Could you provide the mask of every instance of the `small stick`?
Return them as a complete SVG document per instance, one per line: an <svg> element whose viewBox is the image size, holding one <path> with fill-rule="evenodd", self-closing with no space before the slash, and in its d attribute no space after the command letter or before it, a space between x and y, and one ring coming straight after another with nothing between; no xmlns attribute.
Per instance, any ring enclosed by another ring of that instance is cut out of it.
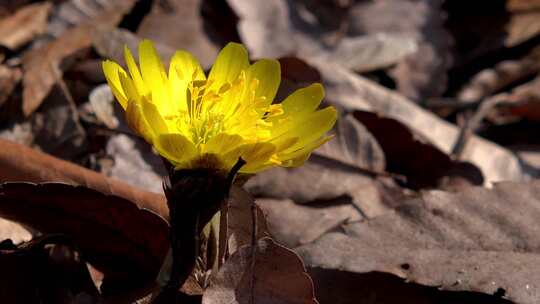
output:
<svg viewBox="0 0 540 304"><path fill-rule="evenodd" d="M257 207L253 199L251 206L252 224L252 228L251 251L251 276L250 280L251 298L251 304L255 304L255 268L257 245Z"/></svg>

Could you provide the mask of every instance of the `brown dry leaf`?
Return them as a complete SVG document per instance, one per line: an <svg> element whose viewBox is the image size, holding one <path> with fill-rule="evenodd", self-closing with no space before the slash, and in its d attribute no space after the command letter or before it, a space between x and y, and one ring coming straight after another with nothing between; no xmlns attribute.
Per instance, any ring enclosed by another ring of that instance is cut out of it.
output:
<svg viewBox="0 0 540 304"><path fill-rule="evenodd" d="M99 20L103 15L107 15L114 11L123 14L129 12L137 1L135 0L110 0L106 1L98 0L67 0L55 6L48 23L47 31L51 36L58 37L72 27L97 20Z"/></svg>
<svg viewBox="0 0 540 304"><path fill-rule="evenodd" d="M106 152L108 156L112 157L114 164L102 172L109 176L116 178L140 189L157 193L163 193L163 178L167 173L163 165L163 160L152 151L152 147L142 140L138 138L135 139L123 134L119 134L111 137L107 143L106 148Z"/></svg>
<svg viewBox="0 0 540 304"><path fill-rule="evenodd" d="M336 65L326 62L311 61L322 74L328 100L332 103L352 111L359 110L374 112L396 120L409 127L415 134L419 134L445 153L451 153L460 131L456 126L441 119L435 115L421 108L406 98L394 92ZM515 155L502 147L474 135L466 146L462 155L464 161L468 161L480 168L487 183L505 180L521 180L527 177Z"/></svg>
<svg viewBox="0 0 540 304"><path fill-rule="evenodd" d="M252 212L251 208L255 201L251 194L239 187L233 186L230 192L228 212L228 249L230 254L234 253L242 246L251 244L252 240ZM257 232L256 239L260 239L268 235L266 219L259 206L256 206L257 210Z"/></svg>
<svg viewBox="0 0 540 304"><path fill-rule="evenodd" d="M490 113L491 118L497 121L513 120L517 117L524 118L531 121L540 121L540 76L537 76L536 78L526 83L513 88L506 98L509 101L504 103L499 107Z"/></svg>
<svg viewBox="0 0 540 304"><path fill-rule="evenodd" d="M62 76L62 72L60 65L66 58L75 54L91 46L93 36L96 24L102 27L108 27L116 25L120 20L124 12L120 10L107 13L93 20L92 23L83 24L69 30L53 41L35 49L34 49L24 55L23 62L24 75L23 80L23 113L27 116L34 112L41 104L53 87Z"/></svg>
<svg viewBox="0 0 540 304"><path fill-rule="evenodd" d="M203 295L202 304L234 303L243 304L252 303L271 304L278 303L282 304L293 303L316 304L312 282L304 267L303 263L294 252L276 243L271 238L263 238L257 242L254 273L251 271L251 247L243 247L230 257L212 280L210 286ZM251 298L252 292L250 285L252 274L254 274L253 303Z"/></svg>
<svg viewBox="0 0 540 304"><path fill-rule="evenodd" d="M250 1L228 0L229 4L240 18L238 26L240 35L254 57L277 57L295 55L305 58L316 58L333 62L358 71L367 71L389 66L415 52L417 45L412 38L405 35L396 35L385 33L361 36L345 36L345 31L326 26L323 22L319 22L314 15L318 13L317 8L311 8L301 1Z"/></svg>
<svg viewBox="0 0 540 304"><path fill-rule="evenodd" d="M539 56L528 56L519 60L506 60L499 63L491 68L485 69L476 74L457 94L457 98L461 101L468 102L472 102L480 100L493 94L511 84L531 76L540 71Z"/></svg>
<svg viewBox="0 0 540 304"><path fill-rule="evenodd" d="M125 66L124 57L124 46L128 46L137 59L138 53L138 46L142 39L141 37L127 30L119 28L109 29L111 28L105 28L97 31L93 37L93 46L99 55L100 55L104 58L108 58ZM164 62L167 62L174 53L175 49L158 41L154 41L154 46Z"/></svg>
<svg viewBox="0 0 540 304"><path fill-rule="evenodd" d="M340 204L320 206L308 206L297 204L289 199L281 199L259 198L256 203L263 210L266 217L269 232L276 240L288 247L292 248L313 242L322 235L340 226L345 223L361 220L362 216L355 207L350 204Z"/></svg>
<svg viewBox="0 0 540 304"><path fill-rule="evenodd" d="M365 111L355 111L353 116L364 125L370 133L374 135L384 152L386 158L388 171L394 173L405 175L407 186L415 189L439 187L460 187L464 185L482 185L484 181L481 171L472 164L465 164L454 160L404 125L396 120Z"/></svg>
<svg viewBox="0 0 540 304"><path fill-rule="evenodd" d="M446 88L447 76L446 72L450 66L451 61L450 46L452 38L444 28L444 15L441 9L442 0L431 1L427 0L417 1L409 1L383 0L379 1L362 1L353 6L349 14L349 32L357 34L371 34L380 33L404 35L411 38L418 45L413 54L400 61L396 67L390 72L397 83L397 91L416 101L421 101L427 97L440 96Z"/></svg>
<svg viewBox="0 0 540 304"><path fill-rule="evenodd" d="M159 194L143 191L116 180L108 178L101 174L74 164L37 151L20 144L0 139L0 178L0 182L13 181L44 182L49 182L53 181L70 183L76 185L82 185L91 189L110 195L118 196L135 203L141 208L152 210L164 218L168 218L168 210L164 196Z"/></svg>
<svg viewBox="0 0 540 304"><path fill-rule="evenodd" d="M18 48L32 41L37 36L46 32L47 20L51 7L51 3L47 2L43 3L37 3L25 6L20 9L12 15L0 20L0 44L5 46L13 50Z"/></svg>
<svg viewBox="0 0 540 304"><path fill-rule="evenodd" d="M513 47L525 42L537 36L540 32L540 12L537 10L531 10L529 11L524 11L512 14L506 26L506 30L507 34L504 40L504 47Z"/></svg>
<svg viewBox="0 0 540 304"><path fill-rule="evenodd" d="M56 303L60 304L77 303L99 303L100 296L90 277L85 263L80 258L80 254L71 247L66 245L66 238L57 235L41 237L17 246L4 242L0 243L0 266L2 270L2 282L0 289L3 303Z"/></svg>
<svg viewBox="0 0 540 304"><path fill-rule="evenodd" d="M144 18L136 33L141 37L150 39L158 43L169 46L173 49L184 49L196 55L204 69L209 68L218 53L219 46L210 40L208 35L205 32L203 21L200 11L203 1L199 0L170 0L168 1L154 1L151 12Z"/></svg>
<svg viewBox="0 0 540 304"><path fill-rule="evenodd" d="M0 185L0 216L25 224L45 233L61 233L70 236L81 249L87 260L107 275L136 281L153 279L159 270L168 248L168 223L154 213L141 209L134 203L117 196L104 194L88 188L59 183L34 184L30 183L5 183Z"/></svg>
<svg viewBox="0 0 540 304"><path fill-rule="evenodd" d="M459 193L436 191L425 192L421 197L411 200L382 216L346 226L345 233L328 233L313 243L296 249L308 266L342 270L356 273L379 272L388 272L422 285L437 286L445 290L482 292L501 295L517 303L531 304L540 302L540 273L537 266L540 261L540 244L537 206L540 202L540 181L523 184L508 182L496 184L492 190L478 187L471 187Z"/></svg>
<svg viewBox="0 0 540 304"><path fill-rule="evenodd" d="M18 68L10 68L4 65L0 65L0 109L4 103L10 98L12 93L16 87L19 83L22 77L22 71Z"/></svg>
<svg viewBox="0 0 540 304"><path fill-rule="evenodd" d="M0 218L0 240L4 240L9 239L13 241L13 243L17 244L28 241L32 238L32 234L29 230L18 223L6 219Z"/></svg>

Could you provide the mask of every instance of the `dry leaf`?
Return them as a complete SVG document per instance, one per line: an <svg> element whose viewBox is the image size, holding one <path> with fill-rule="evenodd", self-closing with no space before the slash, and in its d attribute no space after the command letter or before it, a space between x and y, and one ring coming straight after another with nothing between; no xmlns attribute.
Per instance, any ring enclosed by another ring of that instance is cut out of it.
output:
<svg viewBox="0 0 540 304"><path fill-rule="evenodd" d="M135 139L123 134L119 134L111 137L107 143L106 148L106 152L113 159L114 164L104 172L107 176L111 176L140 189L157 193L163 193L163 177L167 174L163 165L163 160L152 151L152 147L145 142L138 138Z"/></svg>
<svg viewBox="0 0 540 304"><path fill-rule="evenodd" d="M113 179L108 178L101 174L68 162L37 151L22 145L0 139L0 178L0 182L11 181L46 182L56 181L59 182L64 182L76 185L82 185L91 189L110 195L118 196L135 203L141 208L149 209L163 217L168 219L168 210L164 196L158 194L140 190Z"/></svg>
<svg viewBox="0 0 540 304"><path fill-rule="evenodd" d="M124 58L124 46L128 46L136 58L138 57L138 46L142 39L142 38L127 30L119 28L112 29L108 28L100 29L93 35L93 46L99 55L103 57L125 65ZM175 49L156 40L154 44L162 59L166 63L174 53Z"/></svg>
<svg viewBox="0 0 540 304"><path fill-rule="evenodd" d="M47 20L51 7L51 3L45 2L43 3L38 3L25 6L18 10L15 14L0 20L0 44L12 49L17 49L29 43L37 36L46 32Z"/></svg>
<svg viewBox="0 0 540 304"><path fill-rule="evenodd" d="M472 164L466 165L460 162L454 160L408 128L403 124L395 120L369 112L361 111L354 111L354 117L364 124L370 133L377 139L383 150L387 161L387 169L389 172L401 174L406 177L406 185L411 188L417 189L424 188L430 188L438 186L451 186L449 185L441 185L442 182L449 184L457 182L460 178L460 185L464 184L473 185L482 185L484 181L481 171Z"/></svg>
<svg viewBox="0 0 540 304"><path fill-rule="evenodd" d="M317 62L312 62L322 74L328 100L351 111L356 110L371 111L399 121L410 128L415 134L419 134L445 153L451 152L459 134L459 128L443 120L431 113L419 107L409 100L398 94L351 72L339 66L324 62ZM515 155L502 147L474 135L466 146L462 155L464 161L468 161L480 168L487 183L505 180L521 180L527 177Z"/></svg>
<svg viewBox="0 0 540 304"><path fill-rule="evenodd" d="M23 77L23 113L27 116L34 112L40 105L52 88L62 76L62 70L59 68L62 61L78 52L91 46L93 34L97 23L101 27L109 27L118 23L123 15L123 10L109 12L91 21L95 23L83 24L69 30L53 41L31 51L25 54L23 61L24 76Z"/></svg>
<svg viewBox="0 0 540 304"><path fill-rule="evenodd" d="M8 100L16 87L19 83L22 77L22 73L20 69L16 68L10 68L4 65L0 65L0 108Z"/></svg>
<svg viewBox="0 0 540 304"><path fill-rule="evenodd" d="M316 8L312 8L313 12L300 1L277 0L273 1L250 1L228 0L229 4L240 18L238 26L240 35L254 57L277 57L295 55L305 58L316 58L333 62L358 71L369 71L389 66L395 63L416 51L417 43L412 39L404 35L394 35L385 33L363 36L343 36L343 31L332 29L321 23L317 23L313 14L317 13Z"/></svg>
<svg viewBox="0 0 540 304"><path fill-rule="evenodd" d="M130 11L137 1L135 0L110 0L106 1L98 0L68 0L56 5L48 22L47 33L55 37L59 37L72 27L98 20L98 24L103 15L109 15L113 12L119 13L123 15Z"/></svg>
<svg viewBox="0 0 540 304"><path fill-rule="evenodd" d="M264 212L267 220L268 230L275 239L286 246L291 248L310 243L314 241L324 234L348 222L361 220L363 217L353 205L349 204L339 204L320 206L301 205L295 203L289 199L281 199L259 198L256 202Z"/></svg>
<svg viewBox="0 0 540 304"><path fill-rule="evenodd" d="M107 275L135 281L153 279L157 273L168 248L168 223L154 213L141 209L134 203L114 195L107 195L88 188L59 183L34 184L30 183L5 183L0 185L0 216L25 224L45 233L61 233L70 236L81 250L87 260Z"/></svg>
<svg viewBox="0 0 540 304"><path fill-rule="evenodd" d="M252 207L255 202L254 198L248 192L241 188L236 186L232 186L230 193L228 211L228 249L230 254L234 253L242 246L251 244L252 240ZM266 219L259 206L256 206L257 212L257 217L256 221L257 225L257 231L256 240L260 239L268 235Z"/></svg>
<svg viewBox="0 0 540 304"><path fill-rule="evenodd" d="M496 184L492 190L474 186L459 193L450 193L439 191L426 192L420 198L411 200L398 207L394 211L373 219L349 225L344 228L346 233L329 233L313 243L296 249L309 266L343 270L352 272L365 273L374 271L391 273L422 285L437 286L445 290L482 292L489 294L500 294L517 303L531 304L540 301L538 293L540 274L536 266L540 261L539 253L540 244L537 206L540 202L540 181L523 184L507 182Z"/></svg>
<svg viewBox="0 0 540 304"><path fill-rule="evenodd" d="M184 49L196 55L203 67L208 69L217 55L219 47L211 41L205 31L203 22L200 11L203 1L199 0L170 0L168 1L154 1L151 12L144 18L136 33L141 37L146 38L170 47L175 50L178 49Z"/></svg>
<svg viewBox="0 0 540 304"><path fill-rule="evenodd" d="M41 237L17 246L4 242L0 243L0 266L2 270L2 282L0 289L3 303L56 303L60 304L83 303L98 303L100 298L98 292L91 279L85 264L80 258L80 253L75 251L72 247L65 245L67 238L56 235Z"/></svg>
<svg viewBox="0 0 540 304"><path fill-rule="evenodd" d="M239 250L229 258L212 280L210 286L203 295L202 304L234 303L243 304L251 303L270 304L278 303L283 304L293 303L316 304L312 282L304 267L303 263L294 252L276 243L271 238L263 238L257 242L254 272L251 271L251 248L246 246ZM253 302L251 302L252 291L250 285L252 274L254 274Z"/></svg>

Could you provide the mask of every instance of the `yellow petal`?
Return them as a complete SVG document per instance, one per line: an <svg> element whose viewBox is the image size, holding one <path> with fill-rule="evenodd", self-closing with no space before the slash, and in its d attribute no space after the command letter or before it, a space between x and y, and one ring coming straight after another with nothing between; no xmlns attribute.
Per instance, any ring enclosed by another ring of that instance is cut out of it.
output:
<svg viewBox="0 0 540 304"><path fill-rule="evenodd" d="M309 157L312 152L319 147L328 141L333 137L331 136L327 136L319 139L315 141L309 143L302 148L293 152L286 154L278 154L278 159L282 161L281 166L288 167L296 167L302 165Z"/></svg>
<svg viewBox="0 0 540 304"><path fill-rule="evenodd" d="M139 61L144 82L151 84L152 89L154 87L153 83L164 81L165 71L163 65L159 56L153 44L150 40L143 40L139 45Z"/></svg>
<svg viewBox="0 0 540 304"><path fill-rule="evenodd" d="M125 61L130 73L131 77L133 80L135 86L139 94L143 96L148 94L140 72L136 64L133 56L130 50L127 46L124 46L124 55Z"/></svg>
<svg viewBox="0 0 540 304"><path fill-rule="evenodd" d="M155 105L149 102L144 98L138 101L130 101L126 110L126 118L129 126L133 129L147 141L152 144L154 143L157 136L168 132L168 129L158 110Z"/></svg>
<svg viewBox="0 0 540 304"><path fill-rule="evenodd" d="M198 151L194 144L188 139L184 136L180 134L176 133L171 133L169 134L162 134L158 136L154 144L155 148L162 156L175 163L182 164L190 161L198 157Z"/></svg>
<svg viewBox="0 0 540 304"><path fill-rule="evenodd" d="M117 63L107 60L102 63L102 68L104 72L107 81L110 87L113 94L124 109L126 109L127 105L127 97L125 93L122 88L119 75L121 74L126 75L126 73Z"/></svg>
<svg viewBox="0 0 540 304"><path fill-rule="evenodd" d="M225 154L230 151L238 147L244 141L242 137L238 135L234 134L232 135L224 133L219 133L219 134L211 138L205 146L205 153L214 154Z"/></svg>
<svg viewBox="0 0 540 304"><path fill-rule="evenodd" d="M168 80L161 60L156 50L151 41L147 40L143 40L139 46L139 60L141 68L142 76L146 86L150 90L151 96L151 102L155 104L162 115L165 116L175 114L175 108L171 100L167 84Z"/></svg>
<svg viewBox="0 0 540 304"><path fill-rule="evenodd" d="M206 78L204 72L196 58L186 51L177 51L173 57L172 57L169 69L169 87L174 111L178 112L187 110L186 93L189 81L193 81L192 77L195 76L195 80L203 80Z"/></svg>
<svg viewBox="0 0 540 304"><path fill-rule="evenodd" d="M319 105L324 97L324 90L322 84L316 83L304 88L302 88L297 90L286 98L281 104L285 115L301 115L305 113L313 112Z"/></svg>
<svg viewBox="0 0 540 304"><path fill-rule="evenodd" d="M337 111L332 107L327 107L327 108L310 113L302 117L288 126L290 129L279 130L283 133L279 136L294 137L298 137L300 141L281 152L286 153L291 152L299 149L317 140L325 133L331 129L337 119Z"/></svg>
<svg viewBox="0 0 540 304"><path fill-rule="evenodd" d="M133 80L126 75L121 73L119 75L121 86L126 97L129 100L137 102L141 99L141 97L138 92L133 83Z"/></svg>
<svg viewBox="0 0 540 304"><path fill-rule="evenodd" d="M235 163L241 157L247 163L241 168L240 172L247 173L254 173L256 168L269 162L270 159L275 152L277 148L273 144L266 142L258 142L256 143L244 144L225 154L222 159L224 162L230 166Z"/></svg>
<svg viewBox="0 0 540 304"><path fill-rule="evenodd" d="M266 102L260 106L265 108L272 103L273 99L274 99L280 84L281 76L280 63L276 60L262 59L250 66L246 72L246 88L251 90L250 85L256 79L258 83L255 93L255 97L264 97Z"/></svg>
<svg viewBox="0 0 540 304"><path fill-rule="evenodd" d="M169 78L172 78L173 75L180 76L180 79L185 80L205 80L206 78L203 70L200 64L196 58L188 52L181 50L176 51L171 60L169 70Z"/></svg>
<svg viewBox="0 0 540 304"><path fill-rule="evenodd" d="M232 83L237 78L241 71L249 67L249 64L247 50L241 44L235 43L228 43L221 51L217 57L215 62L211 69L208 79L219 89L224 83Z"/></svg>
<svg viewBox="0 0 540 304"><path fill-rule="evenodd" d="M134 130L149 143L152 144L154 135L143 113L141 102L129 101L126 110L126 119L128 124L130 128Z"/></svg>

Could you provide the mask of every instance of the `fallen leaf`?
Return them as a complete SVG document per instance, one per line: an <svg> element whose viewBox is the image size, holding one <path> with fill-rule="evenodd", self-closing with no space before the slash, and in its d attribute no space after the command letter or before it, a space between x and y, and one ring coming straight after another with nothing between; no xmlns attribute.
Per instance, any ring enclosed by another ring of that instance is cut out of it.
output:
<svg viewBox="0 0 540 304"><path fill-rule="evenodd" d="M0 244L0 266L2 270L2 279L3 283L0 287L3 303L98 303L100 299L99 294L91 279L85 264L80 258L80 254L71 247L65 244L66 237L55 235L46 235L25 243L15 246L5 241Z"/></svg>
<svg viewBox="0 0 540 304"><path fill-rule="evenodd" d="M112 157L114 163L111 168L104 172L107 176L111 176L140 189L157 193L163 193L163 177L167 174L163 165L163 160L152 151L152 147L145 142L137 138L133 138L123 134L119 134L111 137L107 143L106 150L108 156Z"/></svg>
<svg viewBox="0 0 540 304"><path fill-rule="evenodd" d="M83 24L69 30L53 41L26 53L23 59L23 68L24 72L23 81L23 113L27 116L34 112L41 104L52 88L62 76L62 70L59 66L66 57L71 56L91 46L93 34L97 23L101 27L108 27L113 26L118 23L123 15L123 10L110 12L92 20L93 23L89 23Z"/></svg>
<svg viewBox="0 0 540 304"><path fill-rule="evenodd" d="M118 127L119 121L114 115L114 107L115 99L109 86L105 84L103 84L94 88L90 93L88 97L89 101L88 102L92 112L96 117L99 121L110 129L114 129Z"/></svg>
<svg viewBox="0 0 540 304"><path fill-rule="evenodd" d="M47 29L47 33L54 37L59 37L65 33L69 29L85 23L91 23L99 20L105 15L109 15L113 12L119 13L123 15L130 11L137 1L135 0L111 0L107 1L95 0L67 0L55 6L51 14Z"/></svg>
<svg viewBox="0 0 540 304"><path fill-rule="evenodd" d="M300 1L250 1L228 0L229 4L240 19L238 26L240 36L254 57L277 57L295 55L304 58L317 58L322 61L330 61L357 71L368 71L390 66L416 50L417 45L415 41L408 36L383 33L368 35L345 36L343 32L316 22L313 17L313 13Z"/></svg>
<svg viewBox="0 0 540 304"><path fill-rule="evenodd" d="M378 115L370 112L360 111L355 111L353 114L356 119L366 126L367 130L376 138L382 149L386 158L388 172L400 174L405 176L407 186L415 189L440 187L442 182L449 183L449 179L456 179L460 178L464 183L471 185L482 185L484 181L481 171L473 165L465 166L460 162L452 159L446 154L416 134L404 125L396 120Z"/></svg>
<svg viewBox="0 0 540 304"><path fill-rule="evenodd" d="M321 73L326 90L327 100L350 111L357 110L370 111L397 120L410 128L416 134L420 135L442 151L446 153L451 153L460 131L456 126L441 119L433 114L421 108L406 98L398 94L349 71L339 66L326 62L320 62L312 61L311 64L318 68ZM519 180L526 179L527 175L523 171L519 162L515 155L506 149L491 142L473 135L465 148L462 156L462 160L470 162L481 169L486 183L490 183L505 180Z"/></svg>
<svg viewBox="0 0 540 304"><path fill-rule="evenodd" d="M77 108L74 106L72 96L60 86L54 86L51 90L39 112L32 117L32 131L35 136L34 143L38 146L45 152L64 159L72 159L82 154L87 143L86 133L80 122Z"/></svg>
<svg viewBox="0 0 540 304"><path fill-rule="evenodd" d="M0 185L0 216L25 224L45 233L61 233L70 236L81 249L87 260L108 276L137 280L153 279L157 273L168 248L168 223L154 213L141 209L134 203L114 195L107 195L85 187L58 183L33 184L29 183L5 183Z"/></svg>
<svg viewBox="0 0 540 304"><path fill-rule="evenodd" d="M20 69L16 68L10 68L4 65L0 65L0 109L11 96L17 85L19 84L22 77L22 73Z"/></svg>
<svg viewBox="0 0 540 304"><path fill-rule="evenodd" d="M257 231L256 240L260 239L268 235L268 230L265 215L255 201L251 194L239 187L233 186L230 191L228 211L228 251L231 255L244 245L250 245L252 241L252 226L252 206L255 205L257 217L256 220L257 225L256 227Z"/></svg>
<svg viewBox="0 0 540 304"><path fill-rule="evenodd" d="M254 268L252 273L251 247L243 247L230 257L212 280L210 286L204 291L202 302L204 304L226 303L230 304L237 303L284 303L317 303L314 297L313 284L302 262L294 252L276 243L271 238L263 238L257 242ZM253 291L250 285L252 274L254 278Z"/></svg>
<svg viewBox="0 0 540 304"><path fill-rule="evenodd" d="M517 303L531 304L540 301L538 293L540 274L534 265L538 265L540 244L537 206L540 200L540 181L528 183L506 182L495 184L493 190L473 186L458 193L435 191L424 192L422 196L402 204L393 211L376 218L344 226L345 233L328 233L313 243L297 248L297 252L301 255L308 266L343 270L358 273L365 273L374 271L391 273L416 283L429 286L437 286L445 290L482 292L488 294L502 294L506 298Z"/></svg>
<svg viewBox="0 0 540 304"><path fill-rule="evenodd" d="M125 66L124 57L124 45L129 47L136 59L138 57L138 46L142 39L141 37L127 30L119 28L112 29L108 28L100 29L93 35L93 46L99 55L105 58L113 60ZM165 64L174 53L175 49L158 41L154 41L155 47Z"/></svg>
<svg viewBox="0 0 540 304"><path fill-rule="evenodd" d="M13 50L21 47L27 44L38 35L43 34L46 30L47 20L51 7L51 3L46 2L42 3L37 3L28 5L21 8L14 14L10 16L0 20L0 44L5 46Z"/></svg>
<svg viewBox="0 0 540 304"><path fill-rule="evenodd" d="M200 11L203 1L199 0L170 0L165 2L161 1L155 1L149 14L144 18L137 31L138 36L169 46L173 49L184 49L196 55L204 69L209 68L218 53L219 46L210 40L208 36L205 32L204 25Z"/></svg>
<svg viewBox="0 0 540 304"><path fill-rule="evenodd" d="M334 137L328 142L315 151L315 155L320 155L337 160L345 164L360 168L383 172L386 167L386 161L384 152L376 139L365 126L358 122L357 117L351 115L347 115L338 120L336 124Z"/></svg>
<svg viewBox="0 0 540 304"><path fill-rule="evenodd" d="M435 1L403 1L384 0L380 1L362 1L352 6L349 15L349 26L348 31L355 34L374 34L381 33L408 36L417 46L412 53L398 63L391 73L397 84L397 90L412 100L421 101L425 98L439 96L446 90L447 71L450 66L451 60L450 45L452 40L444 25L445 19L440 7L443 1L439 0Z"/></svg>
<svg viewBox="0 0 540 304"><path fill-rule="evenodd" d="M140 190L117 180L108 178L103 175L96 172L79 166L70 162L65 161L16 143L0 139L0 178L0 182L11 181L46 182L52 182L52 181L69 183L75 185L81 185L94 190L110 195L121 197L129 201L136 203L139 208L149 209L163 217L168 219L168 210L164 196L158 194Z"/></svg>
<svg viewBox="0 0 540 304"><path fill-rule="evenodd" d="M288 247L292 248L311 243L326 233L348 222L361 220L363 217L353 205L349 204L339 204L320 206L300 205L289 199L281 199L259 198L256 203L263 211L266 217L269 232L276 240Z"/></svg>
<svg viewBox="0 0 540 304"><path fill-rule="evenodd" d="M526 56L528 57L518 60L506 60L496 64L494 67L485 69L479 72L457 93L457 97L460 101L469 102L477 101L487 97L493 94L511 84L524 79L533 75L540 70L540 64L538 64L538 56Z"/></svg>

